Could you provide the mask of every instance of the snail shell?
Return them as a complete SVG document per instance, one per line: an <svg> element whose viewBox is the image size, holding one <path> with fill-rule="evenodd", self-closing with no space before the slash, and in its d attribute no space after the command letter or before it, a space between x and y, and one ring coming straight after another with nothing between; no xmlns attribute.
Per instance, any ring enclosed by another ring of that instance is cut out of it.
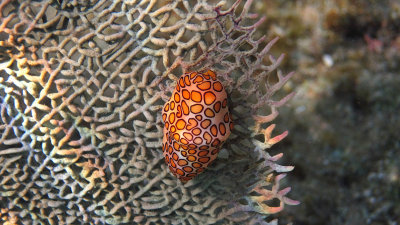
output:
<svg viewBox="0 0 400 225"><path fill-rule="evenodd" d="M227 94L224 88L213 71L210 70L204 73L193 72L184 74L179 80L173 93L169 101L165 104L163 109L162 118L165 124L163 131L163 154L171 172L182 181L186 182L202 172L216 157L222 145L228 138L233 128L232 118L228 109Z"/></svg>

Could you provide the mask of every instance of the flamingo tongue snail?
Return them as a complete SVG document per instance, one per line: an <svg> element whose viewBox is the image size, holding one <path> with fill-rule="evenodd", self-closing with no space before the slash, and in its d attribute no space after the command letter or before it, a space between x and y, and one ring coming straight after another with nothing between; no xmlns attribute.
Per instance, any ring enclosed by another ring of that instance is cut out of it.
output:
<svg viewBox="0 0 400 225"><path fill-rule="evenodd" d="M228 109L227 102L227 93L213 71L209 70L204 73L193 72L184 74L179 80L173 93L170 99L164 106L162 114L162 118L165 125L163 131L163 153L165 160L171 172L183 182L188 181L203 171L216 157L222 145L228 138L233 128L232 117Z"/></svg>

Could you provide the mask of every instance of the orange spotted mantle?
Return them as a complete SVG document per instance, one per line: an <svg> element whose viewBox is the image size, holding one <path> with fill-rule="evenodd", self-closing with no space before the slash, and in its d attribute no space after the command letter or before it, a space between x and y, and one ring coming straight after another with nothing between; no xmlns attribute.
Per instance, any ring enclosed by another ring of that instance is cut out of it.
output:
<svg viewBox="0 0 400 225"><path fill-rule="evenodd" d="M194 72L185 74L180 78L172 95L169 101L165 104L163 109L162 118L165 124L163 132L163 154L171 172L182 181L186 182L202 172L216 157L222 145L227 139L233 128L232 118L227 105L227 94L214 72L210 70L204 73L198 73Z"/></svg>

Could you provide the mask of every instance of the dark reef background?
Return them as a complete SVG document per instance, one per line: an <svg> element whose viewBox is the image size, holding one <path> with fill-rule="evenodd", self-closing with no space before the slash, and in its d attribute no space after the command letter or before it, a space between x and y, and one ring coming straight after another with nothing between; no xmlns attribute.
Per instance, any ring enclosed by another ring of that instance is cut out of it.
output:
<svg viewBox="0 0 400 225"><path fill-rule="evenodd" d="M273 49L278 53L283 51L287 53L283 70L296 70L296 75L285 88L298 92L296 96L287 106L280 110L281 114L276 122L278 129L290 131L289 136L269 151L274 152L284 152L287 163L295 166L294 172L290 173L286 182L292 188L291 197L302 202L299 206L290 206L277 216L282 222L287 221L297 225L310 224L346 224L350 225L365 224L400 224L400 156L400 140L399 136L400 120L400 0L355 0L329 0L325 1L311 0L294 1L290 0L263 0L254 4L259 14L265 15L267 19L261 32L267 31L269 37L280 36L280 41Z"/></svg>

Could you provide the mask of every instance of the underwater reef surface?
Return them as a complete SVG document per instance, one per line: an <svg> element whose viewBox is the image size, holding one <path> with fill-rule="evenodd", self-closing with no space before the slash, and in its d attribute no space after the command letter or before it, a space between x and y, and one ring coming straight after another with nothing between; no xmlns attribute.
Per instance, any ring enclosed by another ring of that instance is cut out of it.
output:
<svg viewBox="0 0 400 225"><path fill-rule="evenodd" d="M285 85L294 73L284 73L278 69L284 58L282 52L272 54L277 38L265 36L258 31L265 23L265 17L254 14L256 1L158 1L154 0L96 1L24 1L2 0L0 7L0 224L270 224L278 224L277 215L287 205L298 205L298 201L290 199L287 195L291 189L280 182L293 167L281 165L282 153L269 154L269 148L287 136L284 127L270 123L278 116L278 109L294 96L293 87ZM184 185L170 173L162 155L162 133L163 127L161 111L181 75L189 71L204 71L208 69L214 70L227 91L235 128L214 162L199 176Z"/></svg>
<svg viewBox="0 0 400 225"><path fill-rule="evenodd" d="M375 225L392 224L400 224L400 141L399 137L400 121L400 2L396 0L319 1L315 0L293 1L279 1L270 0L257 3L256 12L268 16L262 30L267 32L267 37L281 36L280 40L272 51L282 51L288 54L282 67L296 69L296 75L286 84L296 88L297 94L281 112L276 123L290 131L290 135L280 144L271 149L271 155L275 152L285 152L285 160L296 167L286 180L293 189L291 196L302 203L298 206L287 208L277 216L283 221L290 221L298 225L332 224L337 225L371 224Z"/></svg>

